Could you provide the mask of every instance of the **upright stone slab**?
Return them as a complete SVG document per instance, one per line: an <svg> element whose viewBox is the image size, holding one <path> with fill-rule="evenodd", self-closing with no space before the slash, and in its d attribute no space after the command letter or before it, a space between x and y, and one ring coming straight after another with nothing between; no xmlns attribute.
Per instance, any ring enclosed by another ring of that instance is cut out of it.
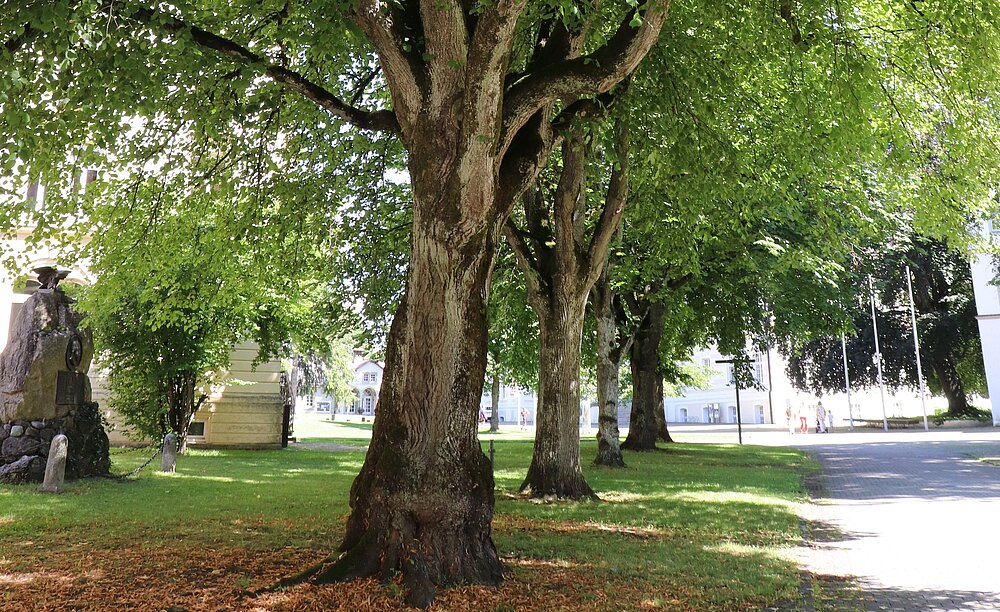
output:
<svg viewBox="0 0 1000 612"><path fill-rule="evenodd" d="M161 466L161 472L171 473L175 472L177 443L176 442L176 436L173 432L166 436L163 444Z"/></svg>
<svg viewBox="0 0 1000 612"><path fill-rule="evenodd" d="M51 493L62 493L65 475L66 462L68 455L68 439L65 435L59 434L52 439L47 460L43 484L39 489L40 492Z"/></svg>

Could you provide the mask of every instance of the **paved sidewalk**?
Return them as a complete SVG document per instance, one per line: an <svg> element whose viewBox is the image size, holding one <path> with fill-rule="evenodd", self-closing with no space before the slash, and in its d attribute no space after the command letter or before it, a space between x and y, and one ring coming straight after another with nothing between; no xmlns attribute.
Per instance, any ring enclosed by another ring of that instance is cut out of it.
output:
<svg viewBox="0 0 1000 612"><path fill-rule="evenodd" d="M977 461L980 456L1000 457L1000 429L992 427L951 430L947 429L883 431L839 428L830 434L791 435L776 426L749 425L742 429L745 444L799 447L815 455L822 467L819 498L807 506L804 526L811 546L799 550L799 559L804 569L801 592L804 602L796 607L778 606L782 610L866 610L945 611L1000 610L1000 468ZM736 443L737 432L733 425L673 425L670 433L681 442Z"/></svg>
<svg viewBox="0 0 1000 612"><path fill-rule="evenodd" d="M809 529L813 545L801 554L803 565L814 574L826 576L853 576L858 590L841 589L829 580L814 581L812 592L816 610L1000 610L1000 468L977 461L982 456L1000 457L1000 432L990 428L959 431L914 431L803 436L791 441L817 456L823 468L821 500L810 507Z"/></svg>

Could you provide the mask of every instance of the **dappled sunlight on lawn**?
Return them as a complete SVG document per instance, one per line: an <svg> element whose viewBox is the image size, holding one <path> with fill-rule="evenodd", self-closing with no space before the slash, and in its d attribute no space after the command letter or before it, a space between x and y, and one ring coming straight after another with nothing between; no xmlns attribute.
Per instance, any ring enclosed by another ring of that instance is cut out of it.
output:
<svg viewBox="0 0 1000 612"><path fill-rule="evenodd" d="M257 485L261 485L267 482L263 480L241 479L230 477L217 476L199 475L190 473L178 472L170 474L157 474L156 478L184 479L188 479L228 483L235 483Z"/></svg>
<svg viewBox="0 0 1000 612"><path fill-rule="evenodd" d="M738 502L752 504L759 504L771 506L779 506L794 510L798 509L799 504L791 500L745 492L731 491L687 491L669 494L664 497L680 500L699 502L716 503Z"/></svg>

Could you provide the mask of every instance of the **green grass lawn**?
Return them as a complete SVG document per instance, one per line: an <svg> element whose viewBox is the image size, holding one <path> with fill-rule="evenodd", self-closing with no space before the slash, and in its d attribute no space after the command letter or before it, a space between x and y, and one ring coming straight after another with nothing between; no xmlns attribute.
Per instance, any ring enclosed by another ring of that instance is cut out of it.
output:
<svg viewBox="0 0 1000 612"><path fill-rule="evenodd" d="M797 503L802 502L801 473L814 468L806 456L790 449L683 444L662 452L626 455L629 469L611 470L589 466L596 444L586 440L581 451L588 481L605 501L540 503L520 498L516 493L531 457L530 433L515 430L496 437L497 498L494 539L511 573L503 588L474 592L478 609L708 609L752 609L797 597L798 569L781 551L799 542ZM157 461L133 481L90 480L70 483L62 496L42 495L29 486L0 488L0 588L0 602L68 607L75 601L143 607L169 594L186 610L241 607L234 594L250 585L259 586L318 559L337 546L347 514L349 487L363 460L363 451L327 452L300 448L281 451L192 451L179 458L175 475L156 473ZM296 432L304 442L364 446L371 426L320 423ZM195 559L205 567L178 592L178 578L161 567L171 559ZM113 450L114 470L122 472L140 464L149 454ZM382 608L398 605L399 592L391 586L367 588ZM309 602L344 602L345 593L320 591L299 594ZM441 608L458 609L468 604L461 589L438 598ZM279 599L265 605L246 603L246 609L292 609L301 604ZM48 600L30 599L45 585ZM538 594L549 593L547 601L563 603L543 606Z"/></svg>

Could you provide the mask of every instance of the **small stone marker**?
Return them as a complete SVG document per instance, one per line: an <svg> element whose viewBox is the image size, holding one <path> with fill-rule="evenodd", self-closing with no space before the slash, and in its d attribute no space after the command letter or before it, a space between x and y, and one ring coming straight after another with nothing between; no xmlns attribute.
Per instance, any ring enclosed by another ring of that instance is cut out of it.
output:
<svg viewBox="0 0 1000 612"><path fill-rule="evenodd" d="M174 433L170 433L165 437L162 451L161 472L173 473L175 471L176 459L176 436Z"/></svg>
<svg viewBox="0 0 1000 612"><path fill-rule="evenodd" d="M50 493L62 493L63 487L68 449L68 440L65 435L59 434L52 439L47 460L43 484L39 489L39 492Z"/></svg>

